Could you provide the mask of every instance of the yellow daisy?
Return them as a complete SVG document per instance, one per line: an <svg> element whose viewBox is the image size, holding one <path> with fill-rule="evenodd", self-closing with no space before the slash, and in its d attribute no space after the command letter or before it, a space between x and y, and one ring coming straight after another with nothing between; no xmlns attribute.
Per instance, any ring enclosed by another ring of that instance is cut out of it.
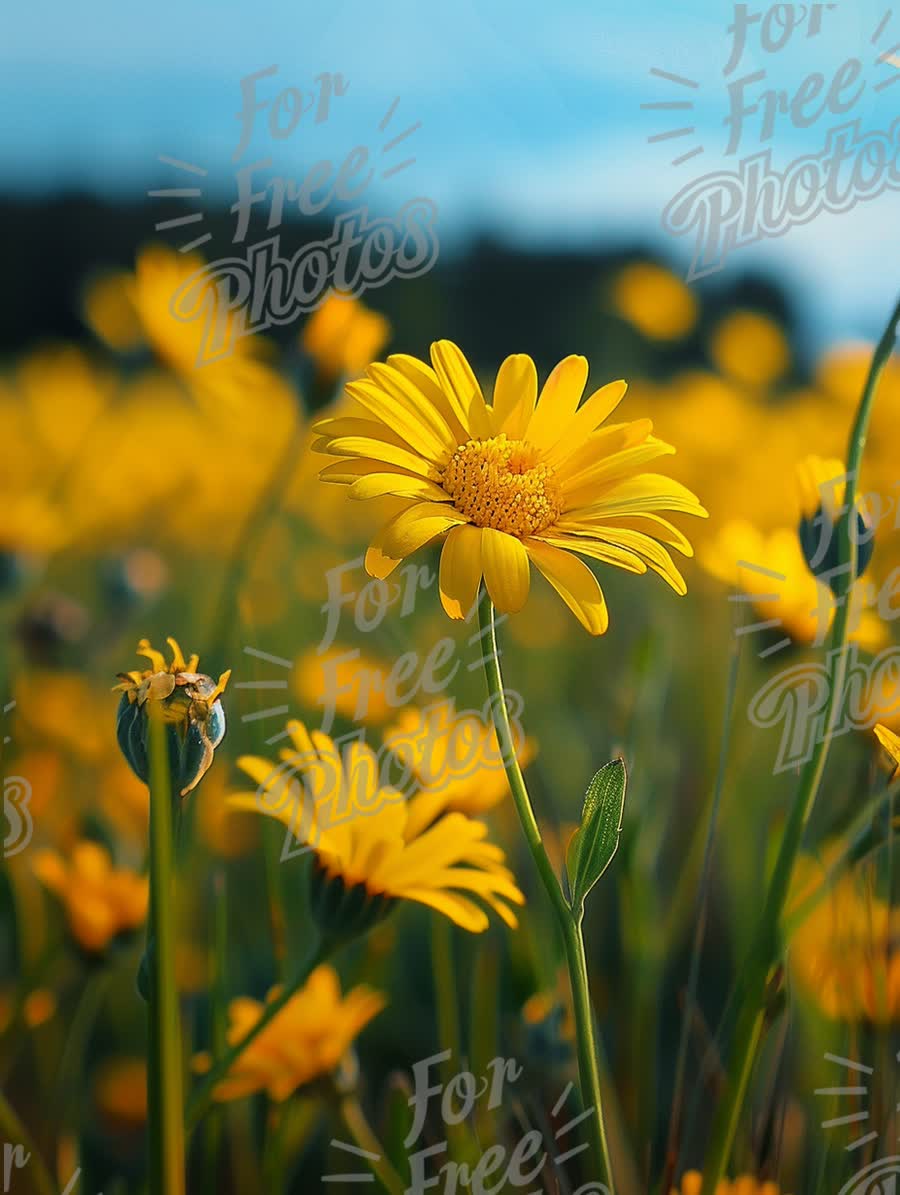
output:
<svg viewBox="0 0 900 1195"><path fill-rule="evenodd" d="M75 844L68 860L49 849L38 851L32 863L35 876L62 901L70 931L80 946L90 953L102 953L116 936L140 928L146 918L149 896L148 878L125 869L114 869L109 851L94 841L84 840Z"/></svg>
<svg viewBox="0 0 900 1195"><path fill-rule="evenodd" d="M528 597L531 563L543 574L591 634L602 634L609 624L606 604L596 577L574 553L639 574L653 568L681 595L687 589L664 544L691 556L689 541L660 512L706 515L697 498L677 481L642 469L651 461L675 450L652 435L649 419L600 427L624 397L627 383L618 380L597 390L579 406L589 372L586 358L570 355L554 368L539 394L535 365L528 355L512 355L501 364L490 405L461 349L446 339L431 346L431 365L403 354L369 366L366 378L349 385L346 392L364 406L372 418L325 419L316 424L317 450L342 459L321 471L322 480L349 485L351 496L362 499L392 494L408 502L379 532L365 557L369 574L383 579L405 558L434 539L444 538L440 570L441 601L450 618L464 618L474 603L483 576L493 605L506 614L520 610Z"/></svg>
<svg viewBox="0 0 900 1195"><path fill-rule="evenodd" d="M489 926L488 916L473 897L478 897L512 928L518 924L510 905L525 903L500 848L486 840L487 826L457 811L425 820L418 815L423 794L407 801L402 793L383 781L384 766L370 746L356 739L346 745L343 754L329 736L295 721L287 725L294 748L281 750L281 765L260 757L242 756L237 763L259 786L256 792L237 793L229 799L230 807L262 813L282 822L301 846L313 850L318 864L314 877L313 909L325 931L359 932L370 927L397 899L414 901L433 908L467 931L481 932Z"/></svg>
<svg viewBox="0 0 900 1195"><path fill-rule="evenodd" d="M384 1008L386 1001L380 993L363 986L356 987L342 997L338 975L331 966L324 964L313 971L303 988L296 993L239 1056L224 1079L213 1091L217 1101L230 1101L265 1090L273 1101L283 1102L302 1086L336 1071L358 1033ZM244 1039L266 1010L262 1002L244 997L232 1001L229 1008L228 1043L233 1045ZM204 1053L194 1059L194 1070L203 1074L210 1066L210 1056ZM268 995L269 1002L279 996L280 988L273 988Z"/></svg>

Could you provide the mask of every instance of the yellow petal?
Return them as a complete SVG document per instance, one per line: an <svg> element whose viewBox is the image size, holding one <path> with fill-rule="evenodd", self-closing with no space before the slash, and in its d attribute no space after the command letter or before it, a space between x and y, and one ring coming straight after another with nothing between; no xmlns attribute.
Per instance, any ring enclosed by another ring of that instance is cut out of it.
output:
<svg viewBox="0 0 900 1195"><path fill-rule="evenodd" d="M470 525L454 527L449 533L443 546L440 563L439 585L442 604L448 615L454 619L465 619L475 602L482 575L482 529Z"/></svg>
<svg viewBox="0 0 900 1195"><path fill-rule="evenodd" d="M392 559L401 559L411 554L450 528L467 522L466 517L452 508L433 502L417 502L394 517L381 532L378 543L384 555Z"/></svg>
<svg viewBox="0 0 900 1195"><path fill-rule="evenodd" d="M327 452L331 455L365 458L403 467L412 473L436 481L440 479L440 473L431 463L411 449L398 447L384 441L361 436L343 436L336 439L327 441Z"/></svg>
<svg viewBox="0 0 900 1195"><path fill-rule="evenodd" d="M411 888L402 893L406 898L426 905L440 912L461 928L473 933L483 933L490 924L487 914L472 901L449 891L436 891L419 888Z"/></svg>
<svg viewBox="0 0 900 1195"><path fill-rule="evenodd" d="M466 442L470 437L468 427L463 423L450 399L442 388L438 376L430 366L417 358L404 354L392 354L387 359L387 366L392 369L402 382L436 410L447 425L457 444Z"/></svg>
<svg viewBox="0 0 900 1195"><path fill-rule="evenodd" d="M650 461L675 452L674 447L661 440L651 436L642 443L598 461L577 473L568 476L560 487L567 506L576 507L587 505L610 488L615 481L626 478Z"/></svg>
<svg viewBox="0 0 900 1195"><path fill-rule="evenodd" d="M588 374L588 362L583 356L572 355L558 363L547 378L524 437L531 443L545 449L550 449L565 435L580 402Z"/></svg>
<svg viewBox="0 0 900 1195"><path fill-rule="evenodd" d="M571 444L579 445L602 424L617 407L627 391L627 383L621 379L603 386L588 397L569 422L564 440L560 440L549 459L551 463L557 463L557 458L561 459L566 454L566 445Z"/></svg>
<svg viewBox="0 0 900 1195"><path fill-rule="evenodd" d="M537 394L537 374L533 360L527 354L515 354L507 357L500 366L494 385L492 415L494 435L505 432L509 438L523 439L534 408Z"/></svg>
<svg viewBox="0 0 900 1195"><path fill-rule="evenodd" d="M882 724L876 724L874 728L874 732L882 746L890 756L896 767L900 768L900 738L886 726Z"/></svg>
<svg viewBox="0 0 900 1195"><path fill-rule="evenodd" d="M600 587L591 570L571 553L530 538L527 542L527 553L536 566L560 595L579 620L592 635L604 634L608 626L608 610Z"/></svg>
<svg viewBox="0 0 900 1195"><path fill-rule="evenodd" d="M529 590L529 572L528 555L521 541L514 537L491 528L483 528L482 533L482 564L487 588L492 601L501 613L516 613L525 605Z"/></svg>
<svg viewBox="0 0 900 1195"><path fill-rule="evenodd" d="M489 437L491 433L489 417L481 388L464 354L454 343L448 340L440 340L431 346L432 364L441 384L464 428L468 430L471 437Z"/></svg>
<svg viewBox="0 0 900 1195"><path fill-rule="evenodd" d="M649 511L664 510L708 517L708 513L700 504L696 496L682 484L664 475L645 473L615 483L600 499L571 512L572 517L584 518L592 515L607 516L620 514L639 515Z"/></svg>
<svg viewBox="0 0 900 1195"><path fill-rule="evenodd" d="M429 406L423 402L414 410L383 389L376 381L359 381L346 386L346 393L376 416L377 420L400 435L409 446L434 462L445 461L456 446L445 426L442 434L438 429L434 415L429 419Z"/></svg>
<svg viewBox="0 0 900 1195"><path fill-rule="evenodd" d="M435 502L450 502L451 498L439 485L421 477L414 477L394 472L371 472L355 479L350 486L349 493L351 498L362 500L389 495L427 500Z"/></svg>

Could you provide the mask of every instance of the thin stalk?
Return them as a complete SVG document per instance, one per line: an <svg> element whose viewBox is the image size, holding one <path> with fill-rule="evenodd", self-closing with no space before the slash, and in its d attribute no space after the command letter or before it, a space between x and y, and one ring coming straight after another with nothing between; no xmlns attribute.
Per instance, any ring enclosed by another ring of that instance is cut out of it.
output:
<svg viewBox="0 0 900 1195"><path fill-rule="evenodd" d="M228 936L228 894L225 867L218 867L213 877L213 941L210 953L211 975L211 1033L213 1056L218 1057L227 1048L227 998L226 967ZM223 1115L221 1109L215 1109L210 1115L206 1126L205 1141L205 1169L204 1182L207 1195L216 1195L218 1184L219 1159L223 1134Z"/></svg>
<svg viewBox="0 0 900 1195"><path fill-rule="evenodd" d="M150 745L150 911L154 949L150 962L150 1048L148 1086L149 1097L150 1195L185 1195L184 1161L183 1087L181 1033L175 969L173 816L172 812L173 786L169 772L165 726L152 701L148 704Z"/></svg>
<svg viewBox="0 0 900 1195"><path fill-rule="evenodd" d="M351 1136L359 1148L365 1151L371 1169L390 1195L405 1195L408 1187L389 1162L384 1147L370 1126L356 1095L347 1095L340 1102L340 1110L341 1116Z"/></svg>
<svg viewBox="0 0 900 1195"><path fill-rule="evenodd" d="M292 981L286 984L277 997L267 1004L259 1019L242 1038L221 1055L213 1064L189 1099L186 1116L186 1121L188 1132L195 1127L210 1102L214 1088L224 1077L243 1052L284 1007L306 981L313 970L329 956L330 946L323 941L318 944Z"/></svg>
<svg viewBox="0 0 900 1195"><path fill-rule="evenodd" d="M856 574L857 548L855 501L860 467L867 436L871 410L878 383L893 351L900 314L899 301L876 348L849 440L844 510L834 529L838 551L837 590L839 595L828 650L830 684L823 731L802 774L797 798L791 808L766 897L761 923L748 965L748 978L738 1019L727 1088L715 1120L711 1142L704 1167L702 1195L713 1195L730 1155L763 1026L765 990L768 973L778 954L778 930L796 859L819 790L842 701L845 679L851 591Z"/></svg>
<svg viewBox="0 0 900 1195"><path fill-rule="evenodd" d="M572 909L564 895L546 851L523 776L517 760L499 661L494 607L486 591L478 604L481 636L488 646L484 664L492 717L508 781L528 846L542 882L556 914L563 937L575 1013L580 1086L583 1107L595 1112L588 1119L594 1165L608 1184L610 1195L615 1195L601 1094L599 1072L581 924L582 911Z"/></svg>
<svg viewBox="0 0 900 1195"><path fill-rule="evenodd" d="M454 944L451 923L443 916L431 917L431 957L438 1028L438 1040L442 1046L450 1051L450 1057L444 1061L441 1068L442 1080L445 1087L451 1083L462 1063L462 1037L458 1001L459 986L453 950ZM468 1135L464 1122L448 1125L448 1136L452 1155L455 1159L462 1156Z"/></svg>

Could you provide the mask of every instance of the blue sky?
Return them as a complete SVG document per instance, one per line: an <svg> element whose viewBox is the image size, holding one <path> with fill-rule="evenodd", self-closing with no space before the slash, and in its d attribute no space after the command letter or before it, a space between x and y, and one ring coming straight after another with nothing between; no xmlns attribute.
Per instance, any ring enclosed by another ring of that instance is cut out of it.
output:
<svg viewBox="0 0 900 1195"><path fill-rule="evenodd" d="M320 72L340 72L350 85L322 126L304 116L289 139L274 144L262 119L244 162L272 154L274 171L298 179L320 157L339 161L358 143L379 156L386 137L377 125L397 96L390 134L421 123L408 142L416 164L371 188L370 205L386 212L416 194L437 202L442 243L451 245L479 226L519 241L605 244L641 234L685 267L690 245L663 232L660 219L667 201L693 178L736 163L723 157L727 97L723 68L731 50L732 5L713 0L672 4L657 0L574 0L554 5L495 0L391 0L379 6L348 0L319 4L272 0L262 5L223 0L135 7L96 0L83 9L35 0L7 19L0 51L0 141L6 187L47 190L75 182L112 197L190 181L157 160L161 154L204 166L203 195L234 198L240 79L277 63L278 76L260 84L260 98L272 99L281 86L309 91ZM829 336L874 335L900 284L885 249L896 244L898 196L889 191L843 215L822 215L807 226L733 254L723 277L771 262L807 298L810 321ZM795 88L816 69L829 79L847 58L860 57L867 89L847 119L859 118L863 130L888 129L900 106L900 86L873 90L894 69L874 59L900 42L900 9L873 46L872 38L890 7L887 0L842 0L821 10L821 30L808 37L811 13L777 54L762 49L758 23L751 28L743 61L731 77L765 69L764 87ZM820 150L836 117L828 113L803 132L781 117L768 144L777 163ZM738 157L761 150L758 117L750 119ZM690 121L694 135L650 144L647 138ZM642 110L643 103L689 101L691 110ZM654 67L698 83L690 89L650 73ZM674 168L672 159L703 143L705 154Z"/></svg>

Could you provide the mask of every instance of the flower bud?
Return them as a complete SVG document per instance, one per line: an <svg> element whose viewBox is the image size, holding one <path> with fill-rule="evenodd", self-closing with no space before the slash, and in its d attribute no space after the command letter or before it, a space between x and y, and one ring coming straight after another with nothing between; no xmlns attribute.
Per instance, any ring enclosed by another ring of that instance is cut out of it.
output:
<svg viewBox="0 0 900 1195"><path fill-rule="evenodd" d="M836 597L843 595L864 572L870 562L874 548L873 528L860 500L856 499L854 516L848 531L857 543L856 571L853 579L841 581L847 569L839 568L839 545L835 527L846 511L844 503L847 477L843 464L837 460L826 460L810 455L797 466L796 474L800 511L798 533L803 554L813 575L831 588Z"/></svg>
<svg viewBox="0 0 900 1195"><path fill-rule="evenodd" d="M139 643L137 653L151 660L152 669L120 674L121 684L115 688L122 693L117 719L117 737L122 752L138 778L149 784L150 769L148 748L150 716L160 716L165 726L170 771L180 796L184 797L197 785L212 763L215 750L225 735L225 713L220 699L230 676L230 670L220 676L218 683L196 670L200 660L195 654L186 662L177 641L168 638L174 658L168 667L162 654L152 648L146 638Z"/></svg>

